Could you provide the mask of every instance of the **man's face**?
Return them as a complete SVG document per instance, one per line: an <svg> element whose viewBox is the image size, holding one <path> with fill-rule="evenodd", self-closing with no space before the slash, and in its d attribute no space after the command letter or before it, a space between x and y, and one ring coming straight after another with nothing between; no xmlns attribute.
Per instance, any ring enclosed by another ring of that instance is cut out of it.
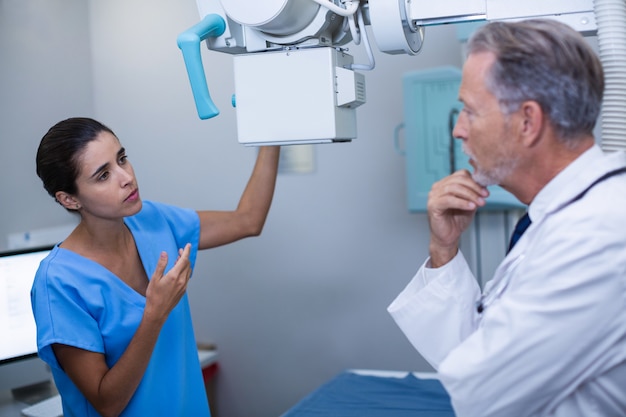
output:
<svg viewBox="0 0 626 417"><path fill-rule="evenodd" d="M464 106L458 117L453 133L454 137L463 141L463 150L470 158L470 163L474 169L472 176L476 182L484 186L496 184L502 185L506 181L517 164L518 159L514 152L514 142L508 116L504 115L495 96L487 89L486 82L488 72L495 60L495 56L489 52L474 53L468 57L463 69L462 80L459 92L459 98Z"/></svg>

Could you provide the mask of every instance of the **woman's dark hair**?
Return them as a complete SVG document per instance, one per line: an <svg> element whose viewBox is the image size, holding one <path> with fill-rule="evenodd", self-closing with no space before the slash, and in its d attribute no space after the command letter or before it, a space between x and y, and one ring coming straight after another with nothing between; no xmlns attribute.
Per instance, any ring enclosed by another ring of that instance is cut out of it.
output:
<svg viewBox="0 0 626 417"><path fill-rule="evenodd" d="M96 120L88 118L76 117L61 121L54 125L43 137L38 148L36 159L36 171L46 190L54 199L59 190L73 195L77 193L76 179L79 174L79 158L87 144L95 139L102 131L114 134L111 129Z"/></svg>

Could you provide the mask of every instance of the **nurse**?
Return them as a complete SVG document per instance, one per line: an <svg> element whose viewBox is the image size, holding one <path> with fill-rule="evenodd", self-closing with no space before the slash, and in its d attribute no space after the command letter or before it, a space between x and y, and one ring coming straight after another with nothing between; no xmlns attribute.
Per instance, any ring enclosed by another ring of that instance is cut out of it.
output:
<svg viewBox="0 0 626 417"><path fill-rule="evenodd" d="M272 201L277 171L279 147L261 148L253 171L236 209L232 211L195 211L141 199L137 180L125 149L112 130L94 119L72 118L60 122L51 128L42 139L36 156L37 172L47 192L65 209L79 214L80 222L70 235L55 247L39 268L32 291L32 304L37 326L37 338L40 357L49 364L62 399L64 416L210 416L195 343L186 288L194 266L198 250L216 247L261 233Z"/></svg>
<svg viewBox="0 0 626 417"><path fill-rule="evenodd" d="M586 41L567 25L547 20L531 20L515 23L489 23L478 30L469 41L459 94L463 107L453 132L470 158L473 172L458 171L434 184L429 195L428 214L430 229L429 257L388 310L413 345L432 364L449 393L457 417L522 416L626 416L626 196L626 158L623 152L606 154L594 143L593 130L601 107L604 79L601 63ZM482 294L459 248L459 239L489 195L486 186L497 183L528 206L527 228L502 262Z"/></svg>

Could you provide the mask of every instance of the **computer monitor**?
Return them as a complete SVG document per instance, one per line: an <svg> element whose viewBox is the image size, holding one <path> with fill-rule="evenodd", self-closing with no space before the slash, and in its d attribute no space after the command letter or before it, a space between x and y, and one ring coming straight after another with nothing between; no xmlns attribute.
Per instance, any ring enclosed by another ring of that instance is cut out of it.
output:
<svg viewBox="0 0 626 417"><path fill-rule="evenodd" d="M30 293L35 274L41 261L51 252L52 246L32 248L0 253L0 391L13 390L37 384L51 380L51 374L46 365L37 355L36 328L30 301Z"/></svg>

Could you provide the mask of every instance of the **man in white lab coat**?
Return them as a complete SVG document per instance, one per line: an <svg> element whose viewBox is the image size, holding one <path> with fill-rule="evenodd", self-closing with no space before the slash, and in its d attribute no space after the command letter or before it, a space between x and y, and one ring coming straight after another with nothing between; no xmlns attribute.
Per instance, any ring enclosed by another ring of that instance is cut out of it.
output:
<svg viewBox="0 0 626 417"><path fill-rule="evenodd" d="M600 109L604 85L602 68L597 56L577 32L555 21L535 20L516 23L491 23L478 30L469 43L459 96L464 106L453 132L471 159L473 173L459 171L434 184L429 196L430 256L388 310L413 345L433 365L451 398L457 417L488 417L557 416L561 417L626 416L626 172L626 157L622 151L607 155L596 145L592 133ZM459 248L459 238L488 196L487 185L499 184L529 206L530 226L502 262L482 294Z"/></svg>

